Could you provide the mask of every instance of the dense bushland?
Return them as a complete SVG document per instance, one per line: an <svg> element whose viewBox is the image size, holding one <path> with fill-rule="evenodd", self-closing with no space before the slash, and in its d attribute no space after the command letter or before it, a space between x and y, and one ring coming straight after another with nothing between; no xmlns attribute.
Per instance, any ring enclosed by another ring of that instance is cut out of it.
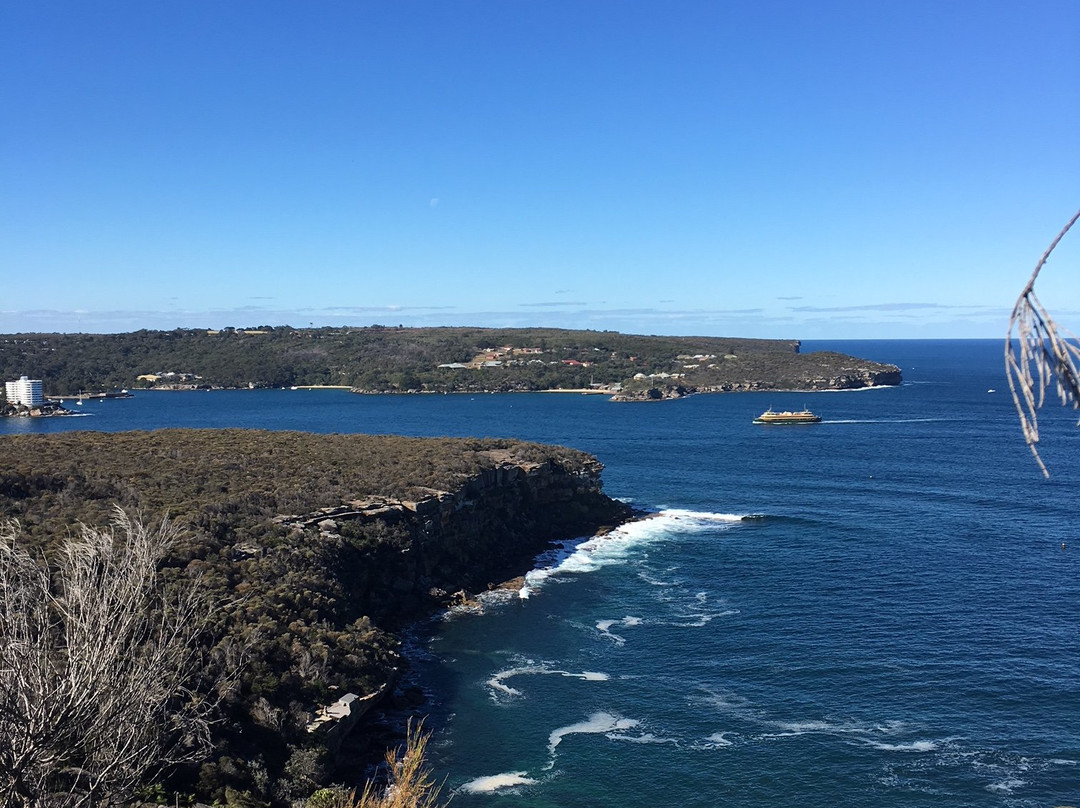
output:
<svg viewBox="0 0 1080 808"><path fill-rule="evenodd" d="M797 386L812 375L835 374L850 357L832 354L801 355L797 341L702 337L639 336L608 332L549 329L394 328L381 327L300 329L264 326L257 329L147 331L106 335L74 334L21 334L0 336L0 375L11 380L23 374L43 380L47 396L162 384L179 384L221 387L282 387L306 385L341 385L367 391L508 391L571 388L627 383L637 374L685 374L690 385L706 386L729 382L759 382L769 386ZM500 364L449 369L439 365L478 363L486 359ZM139 381L139 376L174 373L155 382Z"/></svg>
<svg viewBox="0 0 1080 808"><path fill-rule="evenodd" d="M17 521L20 551L56 562L77 525L108 525L117 505L152 522L166 516L179 533L169 544L158 573L166 589L197 578L211 604L203 636L215 640L205 651L216 665L242 663L238 687L222 695L211 754L199 763L185 762L170 771L162 788L214 799L245 791L273 804L292 802L331 780L334 760L324 741L306 731L313 709L349 692L365 695L382 689L402 664L395 628L444 602L457 588L478 589L515 570L548 539L570 536L625 516L624 509L598 492L598 462L575 450L503 440L428 439L234 430L166 430L146 432L6 436L0 439L0 517ZM426 499L429 504L415 512L401 506L379 518L322 520L316 512L350 503ZM431 497L436 491L454 492L443 511ZM274 517L315 514L305 522ZM542 480L521 469L540 470Z"/></svg>

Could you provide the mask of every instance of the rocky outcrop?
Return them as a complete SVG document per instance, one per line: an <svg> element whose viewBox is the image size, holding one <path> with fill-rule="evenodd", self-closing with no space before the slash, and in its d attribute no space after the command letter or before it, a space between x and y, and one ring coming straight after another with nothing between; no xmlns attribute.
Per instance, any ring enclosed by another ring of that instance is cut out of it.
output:
<svg viewBox="0 0 1080 808"><path fill-rule="evenodd" d="M687 387L683 385L668 385L664 386L654 386L643 389L637 389L623 390L613 395L610 400L617 402L658 401L677 399L701 391L696 387Z"/></svg>
<svg viewBox="0 0 1080 808"><path fill-rule="evenodd" d="M658 401L676 399L697 393L743 392L762 391L788 391L795 392L857 389L880 386L897 386L903 381L900 369L894 365L867 362L860 365L856 359L854 365L834 369L825 373L808 373L797 376L786 375L767 379L751 379L711 381L691 385L685 382L626 389L613 396L611 401Z"/></svg>
<svg viewBox="0 0 1080 808"><path fill-rule="evenodd" d="M331 549L336 573L353 615L367 615L378 624L391 630L443 607L474 602L474 596L528 570L536 554L547 548L552 540L592 534L635 517L630 507L606 496L602 490L601 463L587 454L553 455L541 461L527 461L510 450L497 449L480 452L487 467L468 478L453 491L414 488L416 499L372 497L297 515L280 515L271 521L292 536L292 545L316 545ZM373 691L345 693L336 702L318 707L307 727L308 735L335 758L343 742L371 707L393 697L399 671L396 663L384 671L383 684ZM237 544L233 552L242 557L260 552L255 544Z"/></svg>
<svg viewBox="0 0 1080 808"><path fill-rule="evenodd" d="M497 450L486 453L495 463L453 491L433 491L412 501L380 497L350 502L306 514L277 517L274 522L293 531L318 531L319 539L340 545L341 579L349 590L354 606L383 624L399 624L436 608L460 602L528 569L531 559L554 540L586 535L633 518L632 509L602 493L601 463L588 456L532 462L517 459L510 453Z"/></svg>

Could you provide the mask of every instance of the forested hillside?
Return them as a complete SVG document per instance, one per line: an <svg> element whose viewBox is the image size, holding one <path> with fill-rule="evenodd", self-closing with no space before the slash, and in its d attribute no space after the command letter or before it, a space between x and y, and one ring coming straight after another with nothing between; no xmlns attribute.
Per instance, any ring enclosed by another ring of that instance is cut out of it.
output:
<svg viewBox="0 0 1080 808"><path fill-rule="evenodd" d="M0 336L0 375L9 380L24 375L43 380L46 394L56 396L136 387L280 387L339 384L364 392L526 391L530 390L666 386L676 384L697 389L798 388L830 386L829 380L851 372L853 358L835 354L800 355L798 341L702 337L637 336L610 332L545 329L415 328L388 327L300 329L263 326L251 329L147 331L119 334L24 334ZM857 360L858 371L886 372L894 367Z"/></svg>

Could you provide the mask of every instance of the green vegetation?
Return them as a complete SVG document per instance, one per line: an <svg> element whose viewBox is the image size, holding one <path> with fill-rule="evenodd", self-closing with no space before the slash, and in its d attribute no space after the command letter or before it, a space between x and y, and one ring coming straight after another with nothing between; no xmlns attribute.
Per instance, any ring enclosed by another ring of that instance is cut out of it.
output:
<svg viewBox="0 0 1080 808"><path fill-rule="evenodd" d="M579 535L626 518L626 508L600 493L597 461L575 450L503 440L426 439L235 430L166 430L145 432L5 436L0 441L0 517L19 520L19 545L29 556L57 561L74 526L109 524L117 505L151 523L167 516L181 534L171 542L158 574L166 589L197 579L213 606L204 633L207 657L215 660L206 675L238 665L243 672L235 688L222 694L211 754L199 763L185 763L169 771L164 790L195 795L209 802L245 793L264 803L286 806L332 781L336 740L332 734L309 731L313 711L349 693L365 696L385 690L402 664L395 629L451 601L458 590L477 591L521 572L528 559L551 539ZM331 518L319 509L338 508Z"/></svg>
<svg viewBox="0 0 1080 808"><path fill-rule="evenodd" d="M79 392L148 386L281 387L313 385L339 385L370 392L421 392L527 391L632 385L635 375L662 379L661 384L679 384L699 389L720 389L724 385L806 388L812 379L834 377L854 360L837 354L800 355L798 341L700 337L637 336L610 332L540 329L420 328L385 327L300 329L264 326L253 329L146 331L108 335L64 334L24 334L0 336L0 374L9 379L25 374L44 380L47 395L73 395ZM896 369L861 361L860 368Z"/></svg>

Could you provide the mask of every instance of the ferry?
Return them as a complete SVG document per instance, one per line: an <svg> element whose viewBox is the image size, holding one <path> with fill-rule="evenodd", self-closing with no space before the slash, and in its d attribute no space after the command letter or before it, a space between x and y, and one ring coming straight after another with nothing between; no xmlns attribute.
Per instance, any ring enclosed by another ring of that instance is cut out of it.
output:
<svg viewBox="0 0 1080 808"><path fill-rule="evenodd" d="M801 424L818 423L822 421L821 417L806 409L799 411L789 411L775 412L770 408L754 419L753 424Z"/></svg>

